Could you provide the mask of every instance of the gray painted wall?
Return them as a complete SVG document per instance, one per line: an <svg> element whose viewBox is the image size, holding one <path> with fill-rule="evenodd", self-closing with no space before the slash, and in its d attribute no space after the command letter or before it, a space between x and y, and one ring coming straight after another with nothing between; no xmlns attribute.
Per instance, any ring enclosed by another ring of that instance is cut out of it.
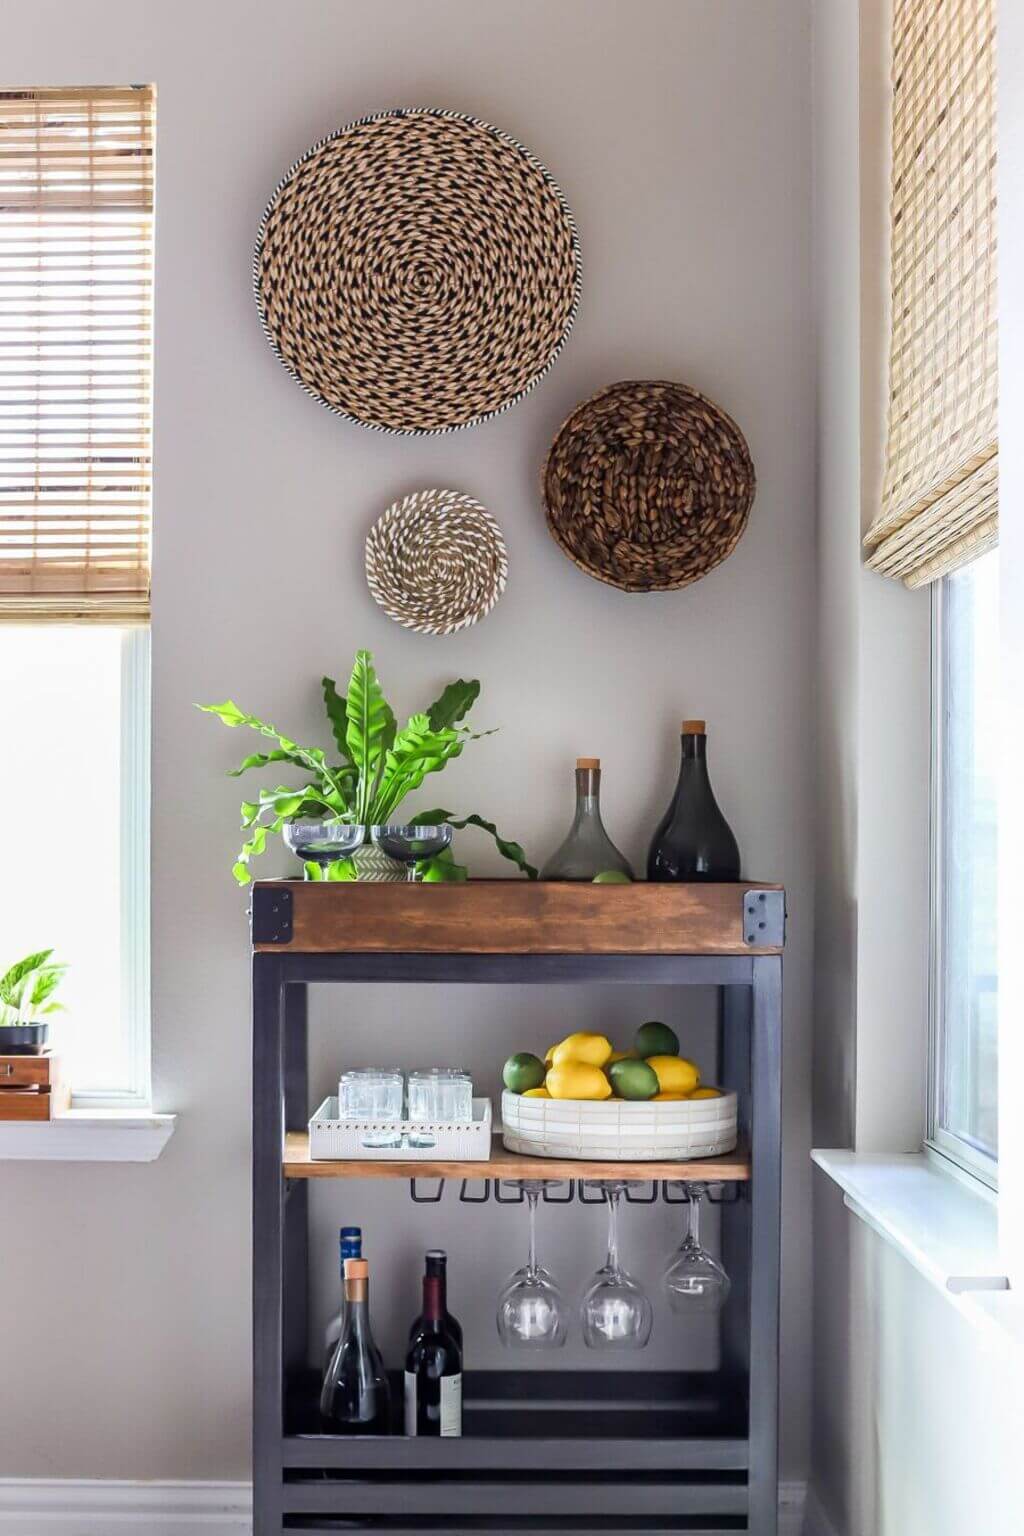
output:
<svg viewBox="0 0 1024 1536"><path fill-rule="evenodd" d="M153 1167L5 1166L2 1298L46 1321L7 1340L0 1473L46 1476L245 1477L248 1457L249 1036L244 902L227 875L235 844L236 787L222 777L242 743L189 706L229 694L302 736L318 728L320 672L343 671L356 645L370 645L398 706L411 708L452 675L481 677L480 721L503 727L445 774L445 801L488 813L543 856L567 823L576 752L604 758L608 826L637 861L674 782L678 718L699 713L711 721L714 781L753 874L787 882L792 924L787 960L783 1475L799 1478L806 1468L809 1362L809 1107L814 584L810 268L809 6L802 1L574 0L237 3L35 0L5 15L3 70L8 83L155 80L159 88L154 642L154 1088L157 1107L179 1111L179 1131ZM529 400L496 422L444 440L392 441L341 423L308 401L269 354L247 286L250 242L266 196L287 165L325 130L385 105L451 104L520 136L555 173L576 213L584 246L584 302L573 338L557 368ZM537 499L538 468L553 433L572 405L606 382L626 376L683 378L718 399L745 428L760 485L749 531L728 563L688 592L632 598L583 577L547 539ZM508 595L482 627L445 641L411 637L373 607L360 572L366 526L397 494L432 483L459 486L489 504L505 528L512 566ZM489 1310L497 1278L522 1260L524 1228L517 1212L421 1214L397 1188L368 1208L381 1330L392 1340L413 1305L412 1257L430 1239L447 1241L476 1358L491 1350ZM345 1004L360 1043L411 1061L434 1056L434 1026L489 1079L513 1045L546 1045L566 1017L609 1020L609 1000L471 993L442 998L386 993ZM542 1230L575 1290L599 1256L595 1212L577 1210ZM651 1282L675 1228L631 1211L626 1234L637 1269ZM321 1091L340 1063L341 1003L317 1001ZM336 1191L319 1211L318 1305L327 1307ZM708 1342L674 1335L661 1312L657 1347L698 1362ZM477 874L495 871L483 846L465 843Z"/></svg>

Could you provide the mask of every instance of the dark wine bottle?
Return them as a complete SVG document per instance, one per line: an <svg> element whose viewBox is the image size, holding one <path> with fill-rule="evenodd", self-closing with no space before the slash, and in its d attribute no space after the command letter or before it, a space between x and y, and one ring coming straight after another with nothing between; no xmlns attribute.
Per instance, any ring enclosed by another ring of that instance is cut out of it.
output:
<svg viewBox="0 0 1024 1536"><path fill-rule="evenodd" d="M324 1379L320 1403L321 1417L328 1432L375 1435L386 1435L391 1433L391 1393L386 1373L370 1327L368 1300L368 1262L364 1259L346 1259L345 1264L345 1315L343 1329Z"/></svg>
<svg viewBox="0 0 1024 1536"><path fill-rule="evenodd" d="M445 1304L442 1276L428 1272L423 1277L423 1305L421 1317L406 1357L404 1381L404 1421L406 1436L459 1437L462 1433L462 1351L449 1324Z"/></svg>
<svg viewBox="0 0 1024 1536"><path fill-rule="evenodd" d="M425 1276L436 1276L440 1280L442 1302L447 1326L461 1351L463 1347L463 1331L460 1323L447 1309L447 1255L444 1250L436 1249L427 1251L425 1258ZM421 1311L411 1326L409 1338L412 1346L424 1323L424 1316Z"/></svg>
<svg viewBox="0 0 1024 1536"><path fill-rule="evenodd" d="M650 881L669 882L734 881L740 878L740 855L736 840L718 805L711 787L707 767L705 721L685 720L681 728L681 761L678 782L672 800L653 837L648 857L647 874Z"/></svg>

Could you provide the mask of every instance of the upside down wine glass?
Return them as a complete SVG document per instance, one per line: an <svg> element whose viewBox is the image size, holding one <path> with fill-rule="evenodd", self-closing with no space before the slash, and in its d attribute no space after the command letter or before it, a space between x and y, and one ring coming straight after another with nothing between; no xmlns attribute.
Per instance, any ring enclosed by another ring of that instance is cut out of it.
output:
<svg viewBox="0 0 1024 1536"><path fill-rule="evenodd" d="M497 1330L502 1343L511 1347L556 1348L565 1345L567 1330L566 1307L560 1291L552 1276L536 1262L536 1215L538 1199L545 1183L541 1179L521 1182L528 1206L529 1222L529 1252L527 1265L513 1274L500 1296L497 1311Z"/></svg>
<svg viewBox="0 0 1024 1536"><path fill-rule="evenodd" d="M638 1282L619 1266L618 1215L621 1196L626 1186L623 1181L603 1183L605 1198L608 1204L608 1255L604 1266L597 1271L581 1305L581 1318L585 1345L591 1348L644 1348L649 1341L653 1324L653 1309L650 1300Z"/></svg>
<svg viewBox="0 0 1024 1536"><path fill-rule="evenodd" d="M707 1186L699 1183L689 1184L688 1227L681 1245L669 1259L664 1274L664 1283L672 1310L680 1315L717 1313L728 1297L731 1285L726 1269L701 1245L699 1233L700 1206L707 1192Z"/></svg>

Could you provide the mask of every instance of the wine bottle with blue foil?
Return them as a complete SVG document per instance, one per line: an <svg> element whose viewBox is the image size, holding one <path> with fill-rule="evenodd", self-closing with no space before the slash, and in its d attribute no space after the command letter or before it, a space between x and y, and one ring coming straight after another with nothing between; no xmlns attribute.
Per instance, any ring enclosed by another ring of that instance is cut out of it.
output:
<svg viewBox="0 0 1024 1536"><path fill-rule="evenodd" d="M340 1306L329 1322L325 1331L325 1346L324 1369L329 1365L343 1328L345 1311L344 1268L346 1258L362 1258L362 1235L361 1228L357 1226L346 1226L339 1229L339 1250Z"/></svg>
<svg viewBox="0 0 1024 1536"><path fill-rule="evenodd" d="M320 1402L320 1413L326 1432L339 1434L389 1435L392 1428L390 1386L380 1353L374 1340L370 1324L368 1292L368 1263L362 1258L345 1260L345 1315L343 1328L324 1379Z"/></svg>
<svg viewBox="0 0 1024 1536"><path fill-rule="evenodd" d="M715 798L708 775L706 726L703 720L683 720L681 730L681 761L678 781L672 800L653 837L649 852L647 870L648 880L660 882L728 882L740 879L740 856L737 842Z"/></svg>

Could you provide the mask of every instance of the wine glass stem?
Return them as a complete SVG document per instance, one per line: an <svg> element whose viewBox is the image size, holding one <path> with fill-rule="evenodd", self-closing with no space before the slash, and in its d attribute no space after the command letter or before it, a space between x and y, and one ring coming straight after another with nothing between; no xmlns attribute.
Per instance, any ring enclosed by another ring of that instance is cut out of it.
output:
<svg viewBox="0 0 1024 1536"><path fill-rule="evenodd" d="M690 1186L689 1217L688 1235L694 1248L700 1248L700 1205L704 1192L702 1186L694 1184Z"/></svg>
<svg viewBox="0 0 1024 1536"><path fill-rule="evenodd" d="M536 1260L536 1217L538 1194L536 1189L527 1189L526 1194L528 1206L529 1228L529 1243L528 1272L531 1278L535 1276L537 1267Z"/></svg>
<svg viewBox="0 0 1024 1536"><path fill-rule="evenodd" d="M618 1205L621 1191L616 1189L606 1191L606 1196L609 1208L608 1251L607 1268L613 1272L617 1272L619 1267L618 1228Z"/></svg>

